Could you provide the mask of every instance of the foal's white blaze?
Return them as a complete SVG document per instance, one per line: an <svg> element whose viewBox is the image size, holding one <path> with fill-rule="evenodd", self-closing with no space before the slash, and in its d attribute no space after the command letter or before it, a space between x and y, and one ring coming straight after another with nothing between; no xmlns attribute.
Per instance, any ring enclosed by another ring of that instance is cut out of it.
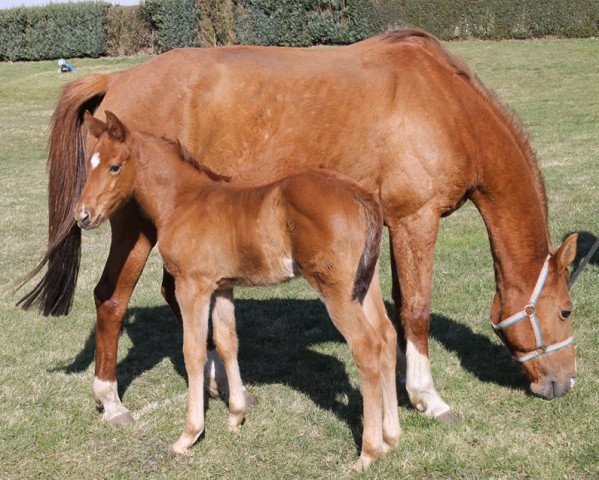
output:
<svg viewBox="0 0 599 480"><path fill-rule="evenodd" d="M97 167L100 163L100 156L98 152L95 152L91 157L90 162L92 170L96 169Z"/></svg>
<svg viewBox="0 0 599 480"><path fill-rule="evenodd" d="M102 419L105 421L109 421L123 414L129 414L128 410L124 406L119 399L116 381L104 381L95 376L93 377L92 388L93 396L98 405L103 406L103 414Z"/></svg>
<svg viewBox="0 0 599 480"><path fill-rule="evenodd" d="M444 402L434 388L433 381L430 369L430 363L428 357L420 353L411 341L407 341L406 356L406 388L411 402L414 407L421 411L428 417L436 417L450 411L450 407Z"/></svg>

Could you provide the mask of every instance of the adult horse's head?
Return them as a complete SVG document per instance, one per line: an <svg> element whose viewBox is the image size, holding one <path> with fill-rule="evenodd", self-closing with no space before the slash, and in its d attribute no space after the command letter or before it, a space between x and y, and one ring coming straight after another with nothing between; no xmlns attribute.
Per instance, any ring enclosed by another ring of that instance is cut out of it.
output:
<svg viewBox="0 0 599 480"><path fill-rule="evenodd" d="M98 227L104 220L108 218L126 201L131 197L135 184L135 162L131 162L133 152L128 129L113 113L106 111L106 123L94 118L88 111L84 115L84 123L89 133L96 138L97 142L89 159L87 179L80 197L74 209L75 220L81 228L90 229Z"/></svg>
<svg viewBox="0 0 599 480"><path fill-rule="evenodd" d="M527 292L517 292L501 300L499 293L494 299L492 315L492 324L498 334L507 345L515 359L520 363L531 381L530 388L533 393L546 399L550 399L564 395L575 383L576 366L571 314L573 307L568 290L568 276L567 269L576 256L577 234L569 236L555 253L547 257L540 272L530 272L535 281L534 288Z"/></svg>

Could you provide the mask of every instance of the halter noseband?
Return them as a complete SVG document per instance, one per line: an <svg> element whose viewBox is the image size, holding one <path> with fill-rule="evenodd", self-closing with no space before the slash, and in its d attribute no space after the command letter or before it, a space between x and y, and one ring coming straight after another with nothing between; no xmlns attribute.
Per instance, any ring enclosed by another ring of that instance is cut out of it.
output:
<svg viewBox="0 0 599 480"><path fill-rule="evenodd" d="M541 329L537 316L535 307L545 283L548 274L550 255L548 255L545 261L535 287L528 303L523 310L496 324L491 324L497 333L527 318L529 318L535 336L536 344L534 349L522 357L517 357L512 352L512 356L520 363L525 363L542 355L553 353L570 345L573 341L573 335L564 340L547 346L545 344Z"/></svg>

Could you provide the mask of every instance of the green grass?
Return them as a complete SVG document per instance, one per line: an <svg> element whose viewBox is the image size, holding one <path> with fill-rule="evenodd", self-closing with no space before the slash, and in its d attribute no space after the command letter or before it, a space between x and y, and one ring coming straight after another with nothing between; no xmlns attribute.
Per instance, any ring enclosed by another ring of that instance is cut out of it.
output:
<svg viewBox="0 0 599 480"><path fill-rule="evenodd" d="M73 311L67 318L46 318L14 308L15 297L4 297L0 304L0 478L404 478L598 478L599 450L597 414L599 410L599 325L597 321L599 266L590 264L572 291L579 374L575 391L550 403L527 395L525 379L487 325L494 285L488 242L481 220L472 205L467 205L444 221L436 253L431 350L433 375L441 395L464 419L449 426L425 419L407 405L405 393L400 393L399 413L404 432L400 447L360 476L349 470L356 457L362 413L357 373L348 350L326 317L326 312L303 281L268 289L238 290L241 373L261 402L250 410L241 433L234 436L225 430L226 408L221 401L209 400L205 437L194 447L194 458L176 458L167 451L182 429L185 412L186 384L183 375L180 334L159 293L161 262L154 253L133 296L119 347L119 378L124 400L138 422L130 428L114 428L101 422L92 401L94 307L91 295L108 251L109 228L84 234L83 260ZM449 44L449 48L465 58L491 87L516 110L529 129L548 188L551 233L556 245L571 231L599 232L599 41L591 39L520 42L462 42ZM118 70L140 62L143 58L73 60L79 71L73 75L58 75L55 62L0 64L0 241L0 285L5 285L27 272L43 251L46 235L46 144L48 124L61 85L81 75ZM389 263L386 252L381 264L386 300L390 299Z"/></svg>

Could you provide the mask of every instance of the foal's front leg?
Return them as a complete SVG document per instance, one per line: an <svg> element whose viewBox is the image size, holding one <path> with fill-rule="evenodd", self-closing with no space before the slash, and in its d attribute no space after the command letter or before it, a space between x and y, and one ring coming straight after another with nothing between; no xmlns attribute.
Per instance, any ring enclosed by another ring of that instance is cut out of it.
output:
<svg viewBox="0 0 599 480"><path fill-rule="evenodd" d="M215 292L212 317L213 337L217 352L223 360L228 381L228 400L229 416L227 424L228 428L232 432L238 432L245 416L246 408L246 393L243 387L238 362L238 341L236 329L232 288Z"/></svg>
<svg viewBox="0 0 599 480"><path fill-rule="evenodd" d="M213 290L192 278L181 277L177 279L176 296L181 309L183 324L183 348L184 360L188 378L188 403L187 416L183 432L172 448L177 454L188 454L188 450L196 441L204 429L204 365L207 359L207 351L206 347L210 306L210 297Z"/></svg>

